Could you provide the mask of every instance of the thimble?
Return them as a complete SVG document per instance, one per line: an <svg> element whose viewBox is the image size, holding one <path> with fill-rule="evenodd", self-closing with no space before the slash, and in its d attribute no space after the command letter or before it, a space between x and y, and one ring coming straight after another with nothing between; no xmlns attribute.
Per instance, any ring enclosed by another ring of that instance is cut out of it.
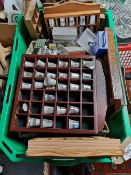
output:
<svg viewBox="0 0 131 175"><path fill-rule="evenodd" d="M71 71L70 76L72 78L76 78L74 79L80 78L80 74L78 73L72 73Z"/></svg>
<svg viewBox="0 0 131 175"><path fill-rule="evenodd" d="M63 107L57 106L57 114L66 114L67 110L67 108Z"/></svg>
<svg viewBox="0 0 131 175"><path fill-rule="evenodd" d="M63 27L67 24L66 23L65 18L60 18L60 26Z"/></svg>
<svg viewBox="0 0 131 175"><path fill-rule="evenodd" d="M86 68L94 69L95 67L95 61L91 61L83 60L83 67L88 67Z"/></svg>
<svg viewBox="0 0 131 175"><path fill-rule="evenodd" d="M52 43L49 43L49 49L53 50L56 49L56 44Z"/></svg>
<svg viewBox="0 0 131 175"><path fill-rule="evenodd" d="M34 63L27 61L25 61L25 67L34 67Z"/></svg>
<svg viewBox="0 0 131 175"><path fill-rule="evenodd" d="M68 62L66 61L62 61L59 60L58 64L59 62L59 67L68 67Z"/></svg>
<svg viewBox="0 0 131 175"><path fill-rule="evenodd" d="M48 87L45 88L47 89L56 89L56 87L54 86L50 87L52 86Z"/></svg>
<svg viewBox="0 0 131 175"><path fill-rule="evenodd" d="M85 73L83 73L82 76L83 79L91 79L91 74Z"/></svg>
<svg viewBox="0 0 131 175"><path fill-rule="evenodd" d="M22 108L23 111L26 112L28 111L28 104L27 103L23 103Z"/></svg>
<svg viewBox="0 0 131 175"><path fill-rule="evenodd" d="M79 121L74 120L70 119L69 120L69 129L79 129L80 128L80 124Z"/></svg>
<svg viewBox="0 0 131 175"><path fill-rule="evenodd" d="M90 18L90 25L95 25L96 21L96 19L95 15L91 15Z"/></svg>
<svg viewBox="0 0 131 175"><path fill-rule="evenodd" d="M44 83L42 82L34 82L34 88L37 89L42 89L44 85Z"/></svg>
<svg viewBox="0 0 131 175"><path fill-rule="evenodd" d="M91 89L91 85L87 85L83 84L82 87L82 89L86 91L90 91Z"/></svg>
<svg viewBox="0 0 131 175"><path fill-rule="evenodd" d="M54 112L54 107L50 106L44 106L44 114L53 114Z"/></svg>
<svg viewBox="0 0 131 175"><path fill-rule="evenodd" d="M56 64L51 62L48 62L48 67L56 67Z"/></svg>
<svg viewBox="0 0 131 175"><path fill-rule="evenodd" d="M67 73L63 73L59 72L59 78L67 78L68 76L68 74Z"/></svg>
<svg viewBox="0 0 131 175"><path fill-rule="evenodd" d="M79 26L80 24L80 26L84 26L85 24L85 16L80 16Z"/></svg>
<svg viewBox="0 0 131 175"><path fill-rule="evenodd" d="M36 71L35 73L35 77L44 77L44 73Z"/></svg>
<svg viewBox="0 0 131 175"><path fill-rule="evenodd" d="M33 73L31 72L24 71L24 77L32 77Z"/></svg>
<svg viewBox="0 0 131 175"><path fill-rule="evenodd" d="M85 28L83 27L85 26L79 26L78 31L80 35L83 33Z"/></svg>
<svg viewBox="0 0 131 175"><path fill-rule="evenodd" d="M79 61L75 61L71 60L71 67L80 67L80 62Z"/></svg>
<svg viewBox="0 0 131 175"><path fill-rule="evenodd" d="M45 93L44 100L47 101L54 101L55 100L55 96L54 95L46 94Z"/></svg>
<svg viewBox="0 0 131 175"><path fill-rule="evenodd" d="M66 84L58 83L58 90L67 90L67 85Z"/></svg>
<svg viewBox="0 0 131 175"><path fill-rule="evenodd" d="M75 25L75 21L74 17L69 17L69 26L74 26Z"/></svg>
<svg viewBox="0 0 131 175"><path fill-rule="evenodd" d="M45 62L44 62L39 59L38 58L36 65L40 67L45 67Z"/></svg>
<svg viewBox="0 0 131 175"><path fill-rule="evenodd" d="M77 84L74 84L70 83L70 90L79 90L80 88L81 87Z"/></svg>
<svg viewBox="0 0 131 175"><path fill-rule="evenodd" d="M30 83L26 83L22 82L22 89L31 89L31 84Z"/></svg>
<svg viewBox="0 0 131 175"><path fill-rule="evenodd" d="M29 118L28 123L28 127L39 127L40 125L40 119L36 118Z"/></svg>
<svg viewBox="0 0 131 175"><path fill-rule="evenodd" d="M69 114L79 114L80 110L79 107L74 106L70 106L69 109Z"/></svg>
<svg viewBox="0 0 131 175"><path fill-rule="evenodd" d="M48 77L46 77L44 81L44 85L48 87L51 87L56 85L56 80Z"/></svg>
<svg viewBox="0 0 131 175"><path fill-rule="evenodd" d="M56 78L56 74L54 73L52 73L48 72L47 75L47 77L55 79Z"/></svg>
<svg viewBox="0 0 131 175"><path fill-rule="evenodd" d="M43 128L52 128L53 126L53 121L48 119L43 119L42 124Z"/></svg>
<svg viewBox="0 0 131 175"><path fill-rule="evenodd" d="M55 26L55 22L53 18L51 19L49 19L49 25L50 27L54 27Z"/></svg>

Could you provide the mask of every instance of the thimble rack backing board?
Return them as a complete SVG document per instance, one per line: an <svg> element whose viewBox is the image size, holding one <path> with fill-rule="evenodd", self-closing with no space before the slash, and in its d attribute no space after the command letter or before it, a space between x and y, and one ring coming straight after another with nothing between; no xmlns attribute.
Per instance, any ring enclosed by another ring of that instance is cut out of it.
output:
<svg viewBox="0 0 131 175"><path fill-rule="evenodd" d="M44 8L44 14L45 22L49 36L51 36L51 32L53 27L61 27L62 27L61 25L60 18L65 18L65 23L64 27L77 27L78 31L79 30L80 24L80 16L85 16L85 24L84 26L85 28L88 27L94 32L98 31L98 30L100 27L100 14L101 10L100 8L100 4L92 3L83 3L72 1L70 2L66 2L55 6L47 7ZM73 17L75 22L74 22L74 26L70 25L70 17ZM51 19L55 20L54 21L54 24L52 28L52 26L50 26L49 21ZM93 21L91 20L91 16L96 16L95 17L95 18L93 17Z"/></svg>
<svg viewBox="0 0 131 175"><path fill-rule="evenodd" d="M25 22L25 23L32 38L33 39L37 39L41 36L42 32L42 27L40 18L40 14L38 10L37 2L35 1L29 1L26 8L27 8L27 9L24 14Z"/></svg>
<svg viewBox="0 0 131 175"><path fill-rule="evenodd" d="M11 121L10 130L14 131L29 132L40 132L51 133L84 134L94 134L98 132L97 112L96 83L96 68L92 69L88 67L83 67L83 60L91 62L95 64L95 57L91 56L85 56L85 55L81 57L77 56L56 56L46 55L42 56L34 55L23 55L19 75L18 82L15 99ZM41 88L35 88L35 82L44 82L47 76L47 72L54 73L56 74L56 84L55 89L51 89L44 86ZM29 122L30 118L40 119L40 125L36 127L29 127ZM69 129L69 121L70 119L74 121L79 121L79 127L76 129ZM43 119L51 120L53 122L53 126L49 128L43 125ZM70 106L74 106L79 108L79 112L77 114L69 113ZM57 110L57 106L64 107L67 109L65 114L58 114ZM48 114L48 109L45 113L44 106L50 106L55 108L52 114ZM45 94L50 94L55 96L55 99L52 101L45 100ZM67 85L67 90L58 90L58 84L61 83ZM76 84L80 86L79 90L70 90L70 84ZM70 78L71 72L80 74L80 78ZM37 71L44 73L44 77L35 78L36 72ZM86 80L82 78L83 73L90 74L92 79L86 79ZM60 60L61 61L69 62L67 67L63 67L59 65ZM30 71L33 75L30 77L24 77L24 71ZM66 78L59 78L59 72L63 73L67 73L68 77ZM71 66L71 61L75 61L80 63L79 67ZM41 67L37 66L37 61L40 60L44 62L45 66ZM28 89L22 87L22 83L28 83L32 86ZM91 90L83 89L83 88L82 84L91 86ZM22 107L23 103L27 104L28 108L25 113ZM25 62L30 62L35 65L32 67L25 66ZM49 63L55 63L57 67L49 67Z"/></svg>

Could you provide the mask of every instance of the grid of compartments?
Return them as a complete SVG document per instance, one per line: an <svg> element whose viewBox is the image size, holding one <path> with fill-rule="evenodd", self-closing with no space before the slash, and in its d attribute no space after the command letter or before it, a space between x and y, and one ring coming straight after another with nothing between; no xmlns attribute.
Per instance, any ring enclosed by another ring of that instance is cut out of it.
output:
<svg viewBox="0 0 131 175"><path fill-rule="evenodd" d="M17 89L16 94L14 107L12 115L10 130L16 131L31 132L71 133L84 134L90 134L97 133L97 124L96 95L96 83L95 62L95 58L92 56L84 56L80 58L75 56L70 57L64 56L47 56L23 55L22 62L20 70Z"/></svg>
<svg viewBox="0 0 131 175"><path fill-rule="evenodd" d="M96 15L90 15L86 16L79 16L81 17L72 16L64 18L65 17L57 18L51 18L46 20L46 24L49 34L51 33L53 27L77 27L79 35L80 34L88 27L89 28L91 28L89 29L93 31L91 32L96 32L98 28L97 26L98 20L98 16Z"/></svg>

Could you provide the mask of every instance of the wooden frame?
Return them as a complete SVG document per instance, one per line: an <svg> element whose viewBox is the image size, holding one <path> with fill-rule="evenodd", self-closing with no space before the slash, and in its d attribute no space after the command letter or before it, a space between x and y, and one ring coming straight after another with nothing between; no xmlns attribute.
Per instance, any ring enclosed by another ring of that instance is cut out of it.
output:
<svg viewBox="0 0 131 175"><path fill-rule="evenodd" d="M59 27L60 26L59 21L62 17L66 19L66 27L70 26L69 25L69 17L74 17L75 19L75 27L79 28L79 17L81 16L85 16L86 18L86 23L85 27L89 27L90 28L91 26L95 27L94 32L96 32L100 26L100 4L92 3L83 3L72 1L71 2L67 2L51 7L45 7L44 10L44 14L45 22L48 32L48 33L51 37L51 33L52 27L49 26L49 19L54 19L55 23L55 27ZM95 24L90 24L90 17L91 15L95 15Z"/></svg>

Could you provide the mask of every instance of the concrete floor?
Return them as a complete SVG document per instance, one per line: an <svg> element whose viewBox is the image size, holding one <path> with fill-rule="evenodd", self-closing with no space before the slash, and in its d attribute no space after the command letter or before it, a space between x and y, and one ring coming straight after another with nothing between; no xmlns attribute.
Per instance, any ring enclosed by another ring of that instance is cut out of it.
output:
<svg viewBox="0 0 131 175"><path fill-rule="evenodd" d="M25 162L21 163L14 163L9 160L2 152L0 155L0 165L3 165L4 167L3 175L43 175L43 169L44 163L30 163L26 162L25 164Z"/></svg>

